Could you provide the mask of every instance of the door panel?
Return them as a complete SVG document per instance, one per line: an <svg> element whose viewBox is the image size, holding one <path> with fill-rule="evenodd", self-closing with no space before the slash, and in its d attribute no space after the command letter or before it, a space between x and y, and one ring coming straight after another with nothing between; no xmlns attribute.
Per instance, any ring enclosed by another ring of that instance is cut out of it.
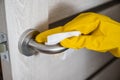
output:
<svg viewBox="0 0 120 80"><path fill-rule="evenodd" d="M27 57L21 54L18 50L18 42L20 37L25 30L32 28L36 28L40 30L44 30L47 29L48 13L48 7L47 0L5 0L5 7L6 15L7 27L9 43L10 55L11 60L12 72L13 80L45 80L49 80L46 76L48 75L47 66L48 68L47 56L46 56L43 54L42 54L35 56ZM39 24L39 28L38 26Z"/></svg>
<svg viewBox="0 0 120 80"><path fill-rule="evenodd" d="M120 13L119 15L120 9L119 10L120 6L120 2L117 2L119 3L115 5L111 7L110 7L107 9L100 12L98 13L104 14L119 22L120 22Z"/></svg>
<svg viewBox="0 0 120 80"><path fill-rule="evenodd" d="M51 23L59 20L64 18L75 14L86 10L97 6L102 4L105 3L112 1L113 0L93 0L95 1L91 0L74 0L76 1L72 0L49 0L49 5L48 3L49 9L49 23Z"/></svg>
<svg viewBox="0 0 120 80"><path fill-rule="evenodd" d="M120 66L120 60L118 60L112 64L99 74L95 77L94 76L93 80L120 80L120 68L119 70Z"/></svg>

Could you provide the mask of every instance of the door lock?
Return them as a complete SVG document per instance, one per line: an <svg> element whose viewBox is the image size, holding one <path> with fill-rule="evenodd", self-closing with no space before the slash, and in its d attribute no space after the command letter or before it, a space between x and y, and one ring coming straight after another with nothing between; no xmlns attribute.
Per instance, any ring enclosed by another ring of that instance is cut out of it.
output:
<svg viewBox="0 0 120 80"><path fill-rule="evenodd" d="M0 53L2 53L6 51L7 49L6 50L7 45L6 47L7 40L7 37L5 33L0 33Z"/></svg>
<svg viewBox="0 0 120 80"><path fill-rule="evenodd" d="M4 33L0 32L0 51L1 59L5 60L9 62L9 57L8 50L7 39L7 35Z"/></svg>

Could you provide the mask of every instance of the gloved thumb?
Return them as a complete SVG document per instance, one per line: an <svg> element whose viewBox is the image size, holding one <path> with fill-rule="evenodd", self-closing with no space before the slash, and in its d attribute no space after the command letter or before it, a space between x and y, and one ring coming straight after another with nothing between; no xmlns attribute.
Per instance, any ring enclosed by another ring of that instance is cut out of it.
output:
<svg viewBox="0 0 120 80"><path fill-rule="evenodd" d="M67 38L61 41L60 44L62 46L66 48L70 48L77 49L83 48L85 45L85 43L87 36L74 36L76 37Z"/></svg>
<svg viewBox="0 0 120 80"><path fill-rule="evenodd" d="M47 41L47 36L54 34L63 32L63 27L59 26L59 27L45 31L37 35L35 39L38 43L43 43Z"/></svg>

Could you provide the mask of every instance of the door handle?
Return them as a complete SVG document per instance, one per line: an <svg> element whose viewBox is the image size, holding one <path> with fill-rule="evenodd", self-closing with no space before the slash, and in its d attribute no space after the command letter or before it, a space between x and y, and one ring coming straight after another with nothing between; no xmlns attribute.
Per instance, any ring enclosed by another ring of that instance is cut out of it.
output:
<svg viewBox="0 0 120 80"><path fill-rule="evenodd" d="M57 54L62 52L68 49L66 48L65 48L59 45L60 44L54 45L46 45L38 43L35 41L35 36L39 34L40 32L36 30L32 29L28 29L30 30L25 31L22 35L19 40L18 47L20 52L25 55L28 56L30 56L38 54L40 52L48 54Z"/></svg>

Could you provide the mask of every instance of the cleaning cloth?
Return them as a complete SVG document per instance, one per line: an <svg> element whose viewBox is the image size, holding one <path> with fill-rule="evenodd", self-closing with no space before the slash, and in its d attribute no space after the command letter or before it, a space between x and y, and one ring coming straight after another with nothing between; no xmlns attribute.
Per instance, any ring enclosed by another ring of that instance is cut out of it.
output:
<svg viewBox="0 0 120 80"><path fill-rule="evenodd" d="M75 36L80 36L81 32L80 34L80 31L71 31L69 32L65 32L54 34L47 36L47 42L45 42L45 45L55 45L59 43L63 40L67 38L69 38Z"/></svg>

